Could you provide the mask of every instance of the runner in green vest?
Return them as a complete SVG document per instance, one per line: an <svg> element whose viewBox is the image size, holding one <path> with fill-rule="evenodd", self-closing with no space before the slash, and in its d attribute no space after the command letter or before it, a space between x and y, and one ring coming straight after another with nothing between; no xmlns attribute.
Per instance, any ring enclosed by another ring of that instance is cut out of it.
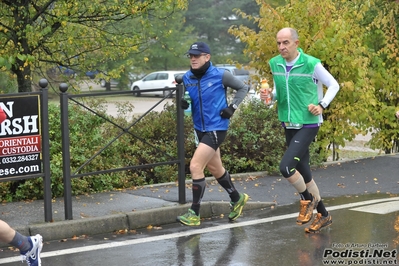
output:
<svg viewBox="0 0 399 266"><path fill-rule="evenodd" d="M326 209L323 203L317 186L312 177L309 161L309 147L316 136L323 121L322 112L331 102L339 90L339 84L333 77L322 65L319 59L306 54L298 47L299 41L297 30L290 28L283 28L277 34L277 43L280 55L273 57L269 62L273 77L274 87L272 92L267 90L261 91L260 97L263 101L271 94L273 100L277 102L278 112L278 117L284 127L286 142L288 147L280 163L280 172L298 192L301 198L300 203L300 212L296 222L299 226L312 221L314 208L318 210L311 225L304 230L308 233L315 233L332 224L331 214ZM327 92L323 96L323 83L327 88Z"/></svg>

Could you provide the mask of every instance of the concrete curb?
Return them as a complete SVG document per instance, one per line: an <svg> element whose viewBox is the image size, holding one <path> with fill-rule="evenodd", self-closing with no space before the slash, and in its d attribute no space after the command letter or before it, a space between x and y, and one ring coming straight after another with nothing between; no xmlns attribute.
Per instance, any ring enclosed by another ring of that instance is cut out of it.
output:
<svg viewBox="0 0 399 266"><path fill-rule="evenodd" d="M120 230L132 230L146 227L150 225L159 226L176 222L176 217L186 212L191 205L189 204L180 205L151 209L140 211L110 215L102 217L98 217L86 218L78 220L69 220L28 226L17 230L28 235L41 234L46 241L59 240L84 235L92 235L116 232ZM201 218L210 218L230 213L229 203L212 201L201 204ZM272 202L247 202L243 210L253 210L267 208L276 204Z"/></svg>

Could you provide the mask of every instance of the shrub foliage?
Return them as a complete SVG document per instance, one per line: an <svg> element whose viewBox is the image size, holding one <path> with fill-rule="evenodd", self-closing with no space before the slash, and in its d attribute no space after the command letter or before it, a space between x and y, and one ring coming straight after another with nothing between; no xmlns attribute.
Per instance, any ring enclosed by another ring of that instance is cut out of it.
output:
<svg viewBox="0 0 399 266"><path fill-rule="evenodd" d="M70 162L72 175L90 173L132 166L140 166L140 168L88 175L71 179L73 195L77 195L129 188L142 185L177 181L177 165L166 163L177 159L177 148L176 105L165 105L163 112L151 112L143 117L127 117L127 113L134 108L127 103L119 104L119 117L111 117L106 114L105 102L95 101L85 103L98 114L96 114L76 104L70 104L69 111ZM264 171L271 173L278 173L279 161L285 149L285 142L283 129L277 119L277 113L275 108L266 108L260 101L255 99L241 104L239 109L233 117L227 137L221 147L222 159L225 167L231 174L238 173ZM63 197L64 190L62 166L63 166L60 114L59 106L50 103L49 107L51 174L51 187L53 197ZM43 198L43 178L37 178L21 181L0 183L1 189L0 200L5 201L11 201ZM185 116L184 121L185 153L186 175L190 179L189 170L190 159L196 148L194 140L193 127L191 117ZM314 151L318 148L311 148L312 160L315 165L321 160ZM165 162L165 164L149 167L144 165Z"/></svg>

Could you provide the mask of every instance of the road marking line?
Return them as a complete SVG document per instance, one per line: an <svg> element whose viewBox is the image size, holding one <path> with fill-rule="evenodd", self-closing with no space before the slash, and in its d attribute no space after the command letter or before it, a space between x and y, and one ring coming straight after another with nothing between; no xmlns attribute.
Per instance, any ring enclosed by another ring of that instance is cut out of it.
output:
<svg viewBox="0 0 399 266"><path fill-rule="evenodd" d="M235 223L231 223L207 228L189 230L184 232L175 233L157 236L134 239L124 241L107 243L89 246L84 246L80 247L41 253L41 258L51 257L86 252L131 245L146 243L150 242L170 239L199 234L207 233L224 230L232 228L255 225L265 223L297 217L298 213L292 213L290 214L282 215L260 219ZM364 201L327 207L329 211L351 208L361 206L387 202L399 201L399 197L394 197L392 198L388 198ZM0 260L0 264L9 263L18 261L22 261L20 257L10 257L1 259Z"/></svg>
<svg viewBox="0 0 399 266"><path fill-rule="evenodd" d="M350 209L350 210L364 212L376 214L386 214L394 212L399 211L399 204L396 202L385 202L383 203L382 203L366 206L359 207Z"/></svg>

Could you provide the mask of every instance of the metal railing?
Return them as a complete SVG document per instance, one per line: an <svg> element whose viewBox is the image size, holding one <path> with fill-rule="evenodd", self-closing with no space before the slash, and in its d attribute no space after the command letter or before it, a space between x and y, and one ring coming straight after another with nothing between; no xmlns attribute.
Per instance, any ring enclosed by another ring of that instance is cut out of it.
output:
<svg viewBox="0 0 399 266"><path fill-rule="evenodd" d="M180 104L182 97L183 89L182 80L178 83L175 89L161 89L146 90L146 92L165 91L170 91L170 93L164 97L134 121L127 126L123 126L116 123L110 119L81 102L79 102L79 98L88 97L98 97L114 95L132 95L132 91L110 91L93 94L89 93L71 95L67 93L68 88L67 84L63 83L59 85L60 95L62 146L63 170L65 219L69 220L73 219L72 210L72 193L71 182L72 178L76 178L91 175L96 175L142 168L149 168L161 165L172 164L177 164L178 168L178 201L182 204L186 203L185 186L185 162L184 139L184 111L180 108ZM175 90L177 119L176 122L177 146L177 159L165 153L170 159L169 161L159 162L150 164L129 166L118 168L85 173L79 173L85 165L89 163L110 145L124 134L128 134L133 137L139 139L149 145L152 145L130 131L135 125L170 95ZM71 101L92 113L98 116L120 129L120 133L115 136L109 142L104 144L103 148L96 152L84 163L72 173L71 168L70 155L69 120L69 108L68 110L69 101Z"/></svg>

